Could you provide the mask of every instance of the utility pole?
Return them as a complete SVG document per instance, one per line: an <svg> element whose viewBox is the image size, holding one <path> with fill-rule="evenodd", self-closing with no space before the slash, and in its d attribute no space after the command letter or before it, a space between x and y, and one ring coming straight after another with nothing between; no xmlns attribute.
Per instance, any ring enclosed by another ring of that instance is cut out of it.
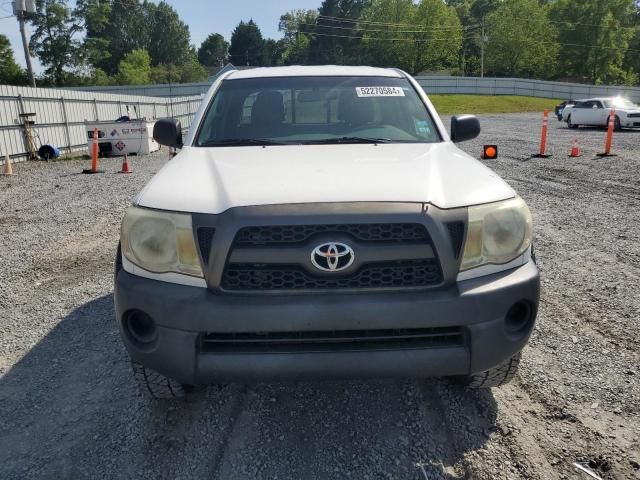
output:
<svg viewBox="0 0 640 480"><path fill-rule="evenodd" d="M14 0L13 5L13 11L17 18L18 18L24 51L28 75L30 85L35 88L36 87L30 55L28 42L26 33L25 20L25 13L33 13L35 10L35 2L32 0Z"/></svg>
<svg viewBox="0 0 640 480"><path fill-rule="evenodd" d="M483 14L481 21L481 78L484 78L484 62L485 42L485 18Z"/></svg>

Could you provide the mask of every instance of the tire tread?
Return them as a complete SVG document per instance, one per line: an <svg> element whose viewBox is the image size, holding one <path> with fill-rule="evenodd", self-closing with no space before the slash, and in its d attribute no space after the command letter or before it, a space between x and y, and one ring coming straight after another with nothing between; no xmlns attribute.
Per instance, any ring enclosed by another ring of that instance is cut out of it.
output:
<svg viewBox="0 0 640 480"><path fill-rule="evenodd" d="M521 357L521 352L519 352L501 364L495 367L485 371L465 377L464 384L470 388L485 388L498 387L508 383L514 378L517 372Z"/></svg>
<svg viewBox="0 0 640 480"><path fill-rule="evenodd" d="M132 361L132 367L134 378L142 390L146 392L154 399L173 399L182 398L188 393L187 388L178 382L159 373L149 369L138 363Z"/></svg>

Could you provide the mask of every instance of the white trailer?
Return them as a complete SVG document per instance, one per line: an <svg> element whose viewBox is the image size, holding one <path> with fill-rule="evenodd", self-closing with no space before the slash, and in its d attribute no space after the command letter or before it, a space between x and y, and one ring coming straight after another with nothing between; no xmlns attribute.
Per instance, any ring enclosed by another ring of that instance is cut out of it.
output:
<svg viewBox="0 0 640 480"><path fill-rule="evenodd" d="M159 150L160 146L152 137L155 120L151 121L144 119L138 119L118 122L114 121L85 122L87 133L89 155L91 155L94 128L98 128L99 148L100 155L105 156L142 155Z"/></svg>

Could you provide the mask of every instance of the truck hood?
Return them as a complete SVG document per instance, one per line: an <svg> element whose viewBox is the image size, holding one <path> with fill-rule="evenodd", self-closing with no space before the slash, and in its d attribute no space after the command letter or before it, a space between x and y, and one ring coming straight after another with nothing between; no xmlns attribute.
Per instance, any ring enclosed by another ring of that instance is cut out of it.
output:
<svg viewBox="0 0 640 480"><path fill-rule="evenodd" d="M407 202L428 203L444 209L497 201L513 197L515 193L497 174L460 150L450 142L433 144L360 144L285 146L218 147L214 148L186 147L156 174L137 197L135 203L145 207L185 212L217 214L234 207L276 204L346 202Z"/></svg>

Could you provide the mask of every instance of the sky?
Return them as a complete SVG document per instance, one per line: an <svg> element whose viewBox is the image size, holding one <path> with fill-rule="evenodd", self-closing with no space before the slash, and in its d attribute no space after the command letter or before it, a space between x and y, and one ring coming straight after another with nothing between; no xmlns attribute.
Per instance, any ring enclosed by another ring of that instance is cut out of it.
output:
<svg viewBox="0 0 640 480"><path fill-rule="evenodd" d="M178 13L181 18L189 27L191 35L191 41L197 48L210 33L221 33L228 41L235 26L242 20L247 21L252 19L256 22L265 38L282 38L278 28L278 22L281 15L293 9L317 9L323 0L171 0L167 0ZM18 23L15 17L3 18L11 14L11 0L0 0L0 34L4 34L10 39L14 52L14 56L17 62L24 67L25 63ZM37 74L41 72L42 68L36 58L32 58L34 69ZM72 5L76 2L71 0L68 4Z"/></svg>

